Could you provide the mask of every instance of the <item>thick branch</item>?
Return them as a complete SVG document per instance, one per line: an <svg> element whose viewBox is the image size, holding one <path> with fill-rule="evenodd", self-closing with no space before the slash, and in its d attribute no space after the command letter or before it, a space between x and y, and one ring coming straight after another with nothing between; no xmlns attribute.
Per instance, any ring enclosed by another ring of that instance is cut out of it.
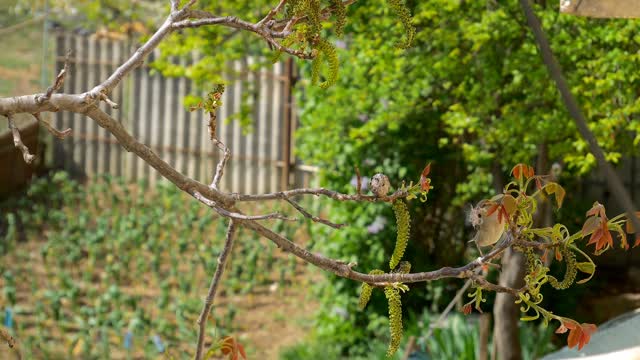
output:
<svg viewBox="0 0 640 360"><path fill-rule="evenodd" d="M474 270L493 259L499 256L505 249L511 245L511 241L505 241L483 257L477 259L461 267L454 268L450 267L445 267L435 271L427 272L405 274L397 273L378 275L370 275L351 270L353 265L328 258L320 254L312 253L290 241L281 235L269 229L254 221L243 221L242 225L253 230L271 240L284 251L291 253L305 261L325 270L333 273L341 277L368 283L374 286L385 286L396 282L407 283L430 281L446 278L468 278L473 276Z"/></svg>
<svg viewBox="0 0 640 360"><path fill-rule="evenodd" d="M207 296L204 303L202 311L197 321L199 328L198 338L196 351L195 360L199 360L202 358L204 345L206 322L212 306L217 290L221 278L226 264L232 249L236 227L235 221L232 218L229 222L224 246L218 259L218 263L211 281Z"/></svg>
<svg viewBox="0 0 640 360"><path fill-rule="evenodd" d="M569 113L573 119L581 135L588 144L591 152L596 158L602 173L606 178L610 189L617 201L624 209L628 217L632 222L636 230L636 234L640 234L640 221L635 214L635 207L629 195L614 169L606 160L604 152L598 144L594 135L588 127L587 122L576 100L570 90L560 67L553 53L539 20L536 16L528 0L520 0L520 4L525 14L528 24L532 31L542 56L544 62L550 75L553 79L564 103Z"/></svg>

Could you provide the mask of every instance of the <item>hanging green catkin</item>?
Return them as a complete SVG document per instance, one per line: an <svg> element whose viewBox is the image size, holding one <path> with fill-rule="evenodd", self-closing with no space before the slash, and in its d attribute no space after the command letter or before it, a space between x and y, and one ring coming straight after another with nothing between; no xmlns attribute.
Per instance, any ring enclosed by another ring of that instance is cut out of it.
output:
<svg viewBox="0 0 640 360"><path fill-rule="evenodd" d="M343 0L332 0L332 4L335 9L334 14L336 15L335 28L335 33L337 37L342 37L344 32L344 27L346 23L346 7L342 1Z"/></svg>
<svg viewBox="0 0 640 360"><path fill-rule="evenodd" d="M411 22L411 15L410 11L406 5L404 4L403 0L388 0L388 3L391 9L396 15L400 20L404 28L405 32L406 39L402 42L398 42L397 47L404 49L406 49L410 47L412 43L415 36L415 29Z"/></svg>
<svg viewBox="0 0 640 360"><path fill-rule="evenodd" d="M392 207L396 217L397 235L395 247L389 263L390 268L393 269L398 265L403 256L408 243L410 228L410 215L406 203L400 199L398 199L393 202Z"/></svg>
<svg viewBox="0 0 640 360"><path fill-rule="evenodd" d="M366 283L363 283L361 289L360 297L359 300L358 307L362 310L365 308L369 301L373 290L372 286ZM381 270L377 270L377 269L369 272L370 275L380 275L385 273Z"/></svg>
<svg viewBox="0 0 640 360"><path fill-rule="evenodd" d="M562 282L560 282L554 277L550 275L548 277L549 282L555 289L560 290L566 289L573 284L577 274L577 270L576 259L575 254L569 250L568 246L564 246L559 248L564 258L566 265L566 269L565 276Z"/></svg>
<svg viewBox="0 0 640 360"><path fill-rule="evenodd" d="M321 16L320 12L321 8L320 0L306 0L308 4L307 14L308 18L308 22L310 30L307 40L311 44L315 38L320 35L320 31L322 30Z"/></svg>
<svg viewBox="0 0 640 360"><path fill-rule="evenodd" d="M319 81L323 58L323 54L322 52L318 52L316 56L312 61L311 66L311 83L312 85L316 85Z"/></svg>
<svg viewBox="0 0 640 360"><path fill-rule="evenodd" d="M319 52L318 57L322 55L318 62L318 74L320 71L320 65L322 61L326 61L328 65L328 72L326 76L326 80L319 85L320 88L325 89L333 85L337 82L338 76L339 67L339 63L337 51L334 45L330 42L321 38L316 44L316 48ZM313 75L313 68L312 70L312 77ZM314 66L312 62L312 67Z"/></svg>
<svg viewBox="0 0 640 360"><path fill-rule="evenodd" d="M403 333L402 314L402 307L399 290L392 287L385 287L384 291L389 305L389 316L390 338L390 342L387 353L387 357L392 357L399 348Z"/></svg>

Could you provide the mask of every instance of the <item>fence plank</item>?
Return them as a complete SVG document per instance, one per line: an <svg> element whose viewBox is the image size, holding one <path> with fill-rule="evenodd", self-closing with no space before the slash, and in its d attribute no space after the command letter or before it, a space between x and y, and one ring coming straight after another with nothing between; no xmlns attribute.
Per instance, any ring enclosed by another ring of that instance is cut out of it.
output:
<svg viewBox="0 0 640 360"><path fill-rule="evenodd" d="M250 57L230 62L225 76L227 88L222 97L222 106L217 113L217 137L233 152L220 187L227 191L250 193L276 191L281 188L283 152L286 148L282 143L288 140L284 133L287 90L284 66L281 62L257 71L250 68L256 63L265 59ZM202 182L210 183L216 165L222 154L210 141L207 125L208 115L201 111L188 112L184 106L184 96L203 91L185 78L166 78L157 73L151 74L148 64L160 55L156 49L145 64L137 68L116 87L110 95L111 99L120 105L120 110L112 109L102 102L101 108L124 126L132 135L181 172ZM103 173L122 176L131 181L146 179L154 186L160 177L158 173L136 156L123 150L112 136L94 122L81 115L59 111L56 115L56 125L61 128L72 127L74 138L53 142L53 164L71 171L93 176ZM64 92L75 93L89 90L113 72L135 49L129 41L115 41L61 32L56 34L56 67L61 69L67 49L72 49L69 76L64 86ZM242 111L244 105L249 105L253 131L244 135L239 121L226 122L232 115ZM191 59L180 59L179 63L184 66L199 61L195 53ZM293 177L305 182L304 171L296 171ZM295 129L295 118L290 125Z"/></svg>
<svg viewBox="0 0 640 360"><path fill-rule="evenodd" d="M240 138L241 130L239 121L234 121L232 128L233 129L232 140L230 146L235 155L233 161L229 164L232 175L232 187L231 191L238 192L243 192L243 186L241 186L240 160L244 155L241 143L241 136ZM242 94L243 90L242 77L236 77L233 82L233 106L232 111L237 112L241 110ZM243 63L239 60L234 61L234 70L236 74L240 74L243 70Z"/></svg>

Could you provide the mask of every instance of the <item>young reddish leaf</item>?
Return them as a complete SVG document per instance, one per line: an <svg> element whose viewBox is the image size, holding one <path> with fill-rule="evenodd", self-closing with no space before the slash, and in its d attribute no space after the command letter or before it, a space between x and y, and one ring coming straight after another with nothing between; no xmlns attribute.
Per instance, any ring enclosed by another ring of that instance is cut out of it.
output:
<svg viewBox="0 0 640 360"><path fill-rule="evenodd" d="M589 216L599 216L605 220L606 222L608 219L606 215L605 209L603 205L596 201L593 205L591 209L587 211L586 215Z"/></svg>
<svg viewBox="0 0 640 360"><path fill-rule="evenodd" d="M431 164L432 163L428 163L423 170L421 175L426 178L430 174Z"/></svg>
<svg viewBox="0 0 640 360"><path fill-rule="evenodd" d="M596 252L599 248L599 244L603 236L603 231L601 226L600 226L593 232L591 236L587 245L594 244L596 244Z"/></svg>
<svg viewBox="0 0 640 360"><path fill-rule="evenodd" d="M488 217L492 215L499 207L499 204L495 203L497 204L493 204L487 209L486 214L485 216Z"/></svg>
<svg viewBox="0 0 640 360"><path fill-rule="evenodd" d="M591 334L597 330L596 325L587 323L579 324L570 319L566 319L562 321L562 322L560 327L556 330L556 333L565 333L569 330L569 334L567 339L568 347L571 348L575 347L577 345L580 351L590 340Z"/></svg>
<svg viewBox="0 0 640 360"><path fill-rule="evenodd" d="M529 165L527 170L529 170L525 173L525 177L528 179L531 178L535 175L534 168L530 166Z"/></svg>
<svg viewBox="0 0 640 360"><path fill-rule="evenodd" d="M516 165L515 165L511 172L516 180L521 180L523 175L524 170L526 167L527 166L521 163Z"/></svg>
<svg viewBox="0 0 640 360"><path fill-rule="evenodd" d="M468 303L463 306L462 311L464 315L468 315L472 312L472 308L471 303Z"/></svg>
<svg viewBox="0 0 640 360"><path fill-rule="evenodd" d="M603 223L599 228L594 231L587 245L595 244L595 251L597 254L601 250L605 250L609 248L609 247L613 247L613 240L610 232L608 228L606 223Z"/></svg>
<svg viewBox="0 0 640 360"><path fill-rule="evenodd" d="M545 263L547 262L548 250L549 249L545 249L543 255L541 256L541 260L544 264Z"/></svg>
<svg viewBox="0 0 640 360"><path fill-rule="evenodd" d="M568 328L566 327L564 322L561 322L561 324L557 329L555 332L557 334L562 334L567 332L568 330Z"/></svg>
<svg viewBox="0 0 640 360"><path fill-rule="evenodd" d="M541 190L542 188L542 183L539 177L536 177L535 180L536 186L538 190Z"/></svg>
<svg viewBox="0 0 640 360"><path fill-rule="evenodd" d="M431 163L430 163L426 165L421 174L420 180L421 190L424 191L429 191L431 187L430 184L431 180L428 178L429 172L430 174Z"/></svg>
<svg viewBox="0 0 640 360"><path fill-rule="evenodd" d="M238 346L238 350L243 359L247 360L247 356L243 346L242 345L238 343L237 346Z"/></svg>
<svg viewBox="0 0 640 360"><path fill-rule="evenodd" d="M579 342L581 337L582 331L579 327L570 330L567 340L568 347L571 348L575 347Z"/></svg>
<svg viewBox="0 0 640 360"><path fill-rule="evenodd" d="M499 210L498 217L498 221L500 224L504 222L502 221L506 221L509 219L509 215L505 209L506 208L502 205L500 205Z"/></svg>
<svg viewBox="0 0 640 360"><path fill-rule="evenodd" d="M246 360L246 354L243 347L232 337L228 336L219 341L220 350L223 355L229 355L229 360L239 360L240 356Z"/></svg>
<svg viewBox="0 0 640 360"><path fill-rule="evenodd" d="M640 233L636 233L635 238L634 247L633 245L634 249L636 246L640 245Z"/></svg>
<svg viewBox="0 0 640 360"><path fill-rule="evenodd" d="M583 323L581 327L582 329L582 334L579 345L578 349L581 350L583 346L589 343L591 336L597 329L596 325L587 323Z"/></svg>
<svg viewBox="0 0 640 360"><path fill-rule="evenodd" d="M555 259L558 261L562 261L563 257L561 253L561 252L556 250L555 253Z"/></svg>
<svg viewBox="0 0 640 360"><path fill-rule="evenodd" d="M589 217L585 222L581 231L583 237L591 233L597 229L601 224L601 218L593 216L594 217Z"/></svg>

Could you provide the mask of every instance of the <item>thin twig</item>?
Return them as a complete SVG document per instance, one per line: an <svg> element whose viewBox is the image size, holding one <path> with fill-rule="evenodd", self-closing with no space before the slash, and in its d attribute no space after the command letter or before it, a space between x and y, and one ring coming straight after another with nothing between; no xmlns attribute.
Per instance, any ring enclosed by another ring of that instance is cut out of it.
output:
<svg viewBox="0 0 640 360"><path fill-rule="evenodd" d="M216 145L220 145L222 146L221 150L223 151L223 155L216 167L216 171L211 186L218 189L221 180L223 176L225 166L231 156L231 153L228 147L227 147L220 141L216 140Z"/></svg>
<svg viewBox="0 0 640 360"><path fill-rule="evenodd" d="M475 281L478 286L486 290L492 291L498 293L508 293L516 296L520 293L526 290L526 287L519 289L512 288L494 284L490 282L480 275L475 274L469 277Z"/></svg>
<svg viewBox="0 0 640 360"><path fill-rule="evenodd" d="M403 198L408 196L408 191L400 189L388 196L367 195L357 194L346 194L323 188L301 188L273 193L261 194L232 194L235 200L239 202L274 200L282 200L302 195L306 195L325 196L340 201L359 201L378 202L382 201L387 202L391 202L399 198Z"/></svg>
<svg viewBox="0 0 640 360"><path fill-rule="evenodd" d="M110 99L105 93L102 93L100 97L100 100L104 101L106 103L112 108L114 109L118 109L120 105Z"/></svg>
<svg viewBox="0 0 640 360"><path fill-rule="evenodd" d="M31 164L36 157L30 153L28 148L22 141L18 127L15 124L12 116L8 114L8 126L12 133L14 142L14 146L22 151L24 161L28 164Z"/></svg>
<svg viewBox="0 0 640 360"><path fill-rule="evenodd" d="M67 73L68 69L69 59L71 54L71 50L68 50L66 54L63 68L57 75L53 85L48 88L44 94L36 97L36 102L41 104L50 99L52 94L56 92L61 88L64 83L65 77Z"/></svg>
<svg viewBox="0 0 640 360"><path fill-rule="evenodd" d="M39 113L37 113L31 114L36 118L38 122L44 126L51 134L59 139L63 139L68 136L72 134L72 129L70 128L64 129L66 130L61 131L52 126L49 122L41 117Z"/></svg>
<svg viewBox="0 0 640 360"><path fill-rule="evenodd" d="M258 26L262 26L264 25L274 17L283 7L286 4L287 0L281 0L278 4L277 6L270 10L268 14L261 20L257 23Z"/></svg>
<svg viewBox="0 0 640 360"><path fill-rule="evenodd" d="M607 161L604 153L590 129L584 116L575 98L571 92L560 67L553 53L543 29L528 0L520 0L520 4L527 18L527 22L533 33L545 64L550 75L554 81L564 103L569 113L573 119L582 137L589 145L590 150L597 160L602 174L607 180L610 189L617 201L623 208L632 222L636 231L636 236L640 235L640 221L635 214L635 207L628 192L625 188L618 175Z"/></svg>
<svg viewBox="0 0 640 360"><path fill-rule="evenodd" d="M358 166L355 166L356 178L356 193L361 196L362 182L361 176Z"/></svg>
<svg viewBox="0 0 640 360"><path fill-rule="evenodd" d="M204 204L208 206L217 212L221 215L228 218L239 220L266 220L273 219L289 221L297 221L297 218L290 218L277 212L263 215L245 215L237 212L233 212L225 209L215 202L205 197L197 191L193 191L193 196L198 200Z"/></svg>
<svg viewBox="0 0 640 360"><path fill-rule="evenodd" d="M306 217L309 218L315 222L317 222L328 226L337 229L339 229L346 226L346 224L340 223L342 224L337 224L330 221L313 215L308 212L301 206L296 202L289 198L284 199L291 204L297 210Z"/></svg>
<svg viewBox="0 0 640 360"><path fill-rule="evenodd" d="M233 219L231 219L228 226L224 246L218 260L215 271L210 284L207 296L204 303L201 313L197 321L199 328L195 360L199 360L202 358L204 345L206 324L208 316L211 310L218 286L226 265L228 259L233 247L234 237L237 228L236 223Z"/></svg>

